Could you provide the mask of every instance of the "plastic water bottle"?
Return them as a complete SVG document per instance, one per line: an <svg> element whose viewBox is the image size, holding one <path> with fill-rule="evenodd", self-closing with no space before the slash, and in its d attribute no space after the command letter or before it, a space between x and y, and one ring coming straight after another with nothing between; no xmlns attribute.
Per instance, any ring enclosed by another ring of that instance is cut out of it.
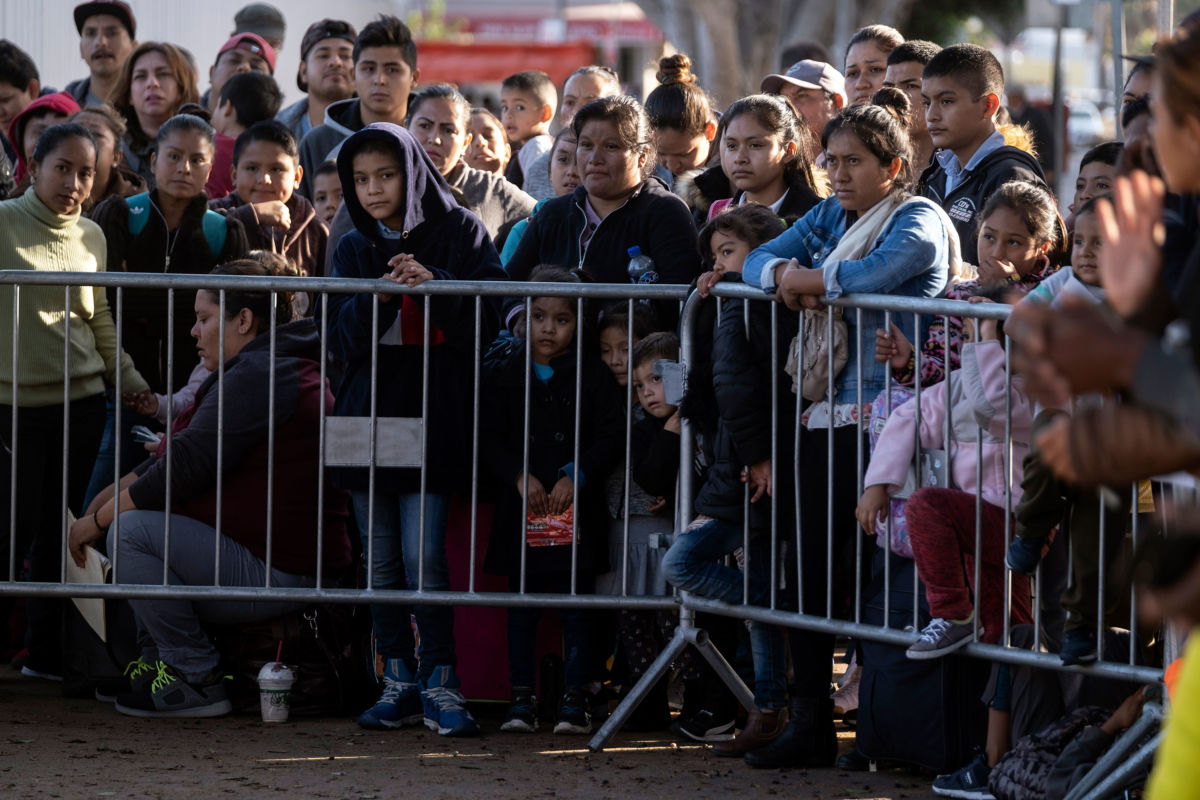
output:
<svg viewBox="0 0 1200 800"><path fill-rule="evenodd" d="M642 254L640 246L633 246L627 249L630 260L628 267L628 274L632 283L657 283L658 277L653 260L649 256Z"/></svg>

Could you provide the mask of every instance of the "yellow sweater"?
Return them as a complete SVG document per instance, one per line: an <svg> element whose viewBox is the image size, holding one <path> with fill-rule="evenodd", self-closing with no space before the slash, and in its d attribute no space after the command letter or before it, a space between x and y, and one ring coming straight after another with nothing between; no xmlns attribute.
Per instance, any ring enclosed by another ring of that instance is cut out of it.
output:
<svg viewBox="0 0 1200 800"><path fill-rule="evenodd" d="M1155 764L1144 795L1149 800L1183 800L1200 797L1200 691L1200 632L1193 631L1184 650L1182 670L1173 696L1165 728L1165 735L1156 755Z"/></svg>
<svg viewBox="0 0 1200 800"><path fill-rule="evenodd" d="M53 212L30 189L20 197L0 203L0 268L10 270L93 272L105 270L106 241L97 224L77 214L66 216ZM31 408L64 403L64 288L60 286L24 286L19 291L17 404ZM68 324L70 344L68 398L75 400L103 393L106 379L113 384L118 363L122 372L122 391L136 392L150 389L126 353L117 358L116 331L103 288L71 287ZM13 405L13 341L14 287L10 284L0 285L0 404Z"/></svg>

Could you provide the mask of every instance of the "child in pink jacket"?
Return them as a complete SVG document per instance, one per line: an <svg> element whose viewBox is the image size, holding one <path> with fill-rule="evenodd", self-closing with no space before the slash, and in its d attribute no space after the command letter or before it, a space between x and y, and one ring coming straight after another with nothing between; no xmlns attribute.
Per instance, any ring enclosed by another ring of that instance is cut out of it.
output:
<svg viewBox="0 0 1200 800"><path fill-rule="evenodd" d="M1005 357L997 320L964 320L962 363L949 379L921 392L920 447L923 451L941 450L949 454L949 488L922 487L913 492L907 501L907 523L916 567L925 587L932 620L906 654L913 659L929 659L944 655L972 641L974 609L966 576L974 577L976 494L982 498L980 598L981 641L998 642L1003 626L1005 519L1020 498L1021 464L1028 447L1034 405L1022 394L1020 378L1014 378L1011 391L1011 462L1006 464L1006 390ZM885 517L890 496L903 487L915 457L916 401L896 407L881 434L864 479L865 490L855 515L868 534L874 534L877 518ZM1013 619L1018 622L1031 620L1029 579L1014 575L1012 591ZM952 427L950 443L945 442L947 406ZM1006 496L1010 464L1012 473L1012 495Z"/></svg>

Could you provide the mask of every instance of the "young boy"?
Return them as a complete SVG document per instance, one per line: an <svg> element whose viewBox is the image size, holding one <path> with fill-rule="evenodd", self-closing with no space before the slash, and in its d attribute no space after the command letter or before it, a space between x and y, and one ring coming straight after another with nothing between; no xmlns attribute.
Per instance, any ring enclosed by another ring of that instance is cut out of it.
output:
<svg viewBox="0 0 1200 800"><path fill-rule="evenodd" d="M549 133L549 124L553 120L557 103L556 87L546 73L532 70L517 73L506 78L501 84L501 120L516 156L509 164L505 174L506 179L520 187L524 184L524 177L536 159L551 148L553 140Z"/></svg>
<svg viewBox="0 0 1200 800"><path fill-rule="evenodd" d="M338 177L336 161L330 160L321 164L316 170L312 180L313 188L313 199L312 203L316 210L318 216L327 226L331 225L333 218L342 204L343 198L343 191Z"/></svg>
<svg viewBox="0 0 1200 800"><path fill-rule="evenodd" d="M246 231L249 249L281 253L304 275L323 275L328 233L325 225L309 202L295 192L302 174L295 141L286 127L272 118L255 123L237 137L232 151L234 191L227 196L210 202L210 207L240 220ZM242 77L249 77L259 73L245 73Z"/></svg>
<svg viewBox="0 0 1200 800"><path fill-rule="evenodd" d="M432 296L427 319L420 298L380 295L378 302L378 340L372 338L373 295L328 294L328 348L346 366L333 411L336 416L421 419L429 447L420 469L379 467L374 470L374 493L367 468L335 470L333 480L350 490L364 551L370 553L373 589L443 591L449 588L446 535L452 495L469 483L473 348L476 338L489 342L499 326L493 314L486 314L481 329L476 328L474 305L450 297ZM372 124L348 138L337 160L346 213L354 225L334 247L332 277L387 280L413 287L427 280L502 280L506 277L488 233L478 218L458 205L414 138L399 124ZM372 605L376 650L384 662L382 697L356 720L365 729L382 730L422 723L442 736L478 735L480 728L465 706L455 668L454 609L448 605ZM412 620L415 613L421 643L416 653ZM427 403L423 386L430 380Z"/></svg>
<svg viewBox="0 0 1200 800"><path fill-rule="evenodd" d="M215 131L213 165L205 190L211 199L223 198L234 188L232 172L235 139L251 126L261 121L273 119L282 104L282 94L273 77L259 70L235 74L222 85L212 123Z"/></svg>
<svg viewBox="0 0 1200 800"><path fill-rule="evenodd" d="M417 67L417 47L410 30L398 17L382 15L363 28L353 44L354 86L357 96L329 104L325 111L325 123L309 130L300 142L301 164L307 174L300 187L300 194L312 199L311 177L320 163L336 158L343 140L372 122L389 122L403 126L405 121L409 96L419 80L420 71Z"/></svg>
<svg viewBox="0 0 1200 800"><path fill-rule="evenodd" d="M997 131L994 121L1004 90L1004 76L1000 63L990 51L973 44L957 44L946 48L930 59L923 72L922 100L925 106L926 126L934 146L940 150L919 179L918 192L943 206L959 233L963 263L977 263L975 218L993 191L1008 181L1019 179L1045 185L1042 169L1035 158L1022 150L1005 144L1003 134Z"/></svg>

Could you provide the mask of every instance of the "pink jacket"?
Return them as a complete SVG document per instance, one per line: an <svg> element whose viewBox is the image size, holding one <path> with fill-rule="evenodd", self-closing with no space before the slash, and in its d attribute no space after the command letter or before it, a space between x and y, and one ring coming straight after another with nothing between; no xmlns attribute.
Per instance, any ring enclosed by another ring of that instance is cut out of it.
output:
<svg viewBox="0 0 1200 800"><path fill-rule="evenodd" d="M980 494L984 501L1001 508L1006 508L1005 429L1005 354L997 341L985 341L962 346L962 367L952 372L950 378L922 391L921 400L920 442L923 449L949 449L951 456L951 476L954 487L972 494ZM903 486L914 456L914 443L916 403L911 400L893 409L879 438L864 479L864 486L887 485L892 493ZM1021 499L1022 460L1028 450L1034 405L1021 391L1020 377L1013 379L1011 395L1012 435L1011 459L1012 479L1011 508ZM948 383L950 384L952 441L948 448L944 443ZM977 485L977 434L983 429L981 485Z"/></svg>

